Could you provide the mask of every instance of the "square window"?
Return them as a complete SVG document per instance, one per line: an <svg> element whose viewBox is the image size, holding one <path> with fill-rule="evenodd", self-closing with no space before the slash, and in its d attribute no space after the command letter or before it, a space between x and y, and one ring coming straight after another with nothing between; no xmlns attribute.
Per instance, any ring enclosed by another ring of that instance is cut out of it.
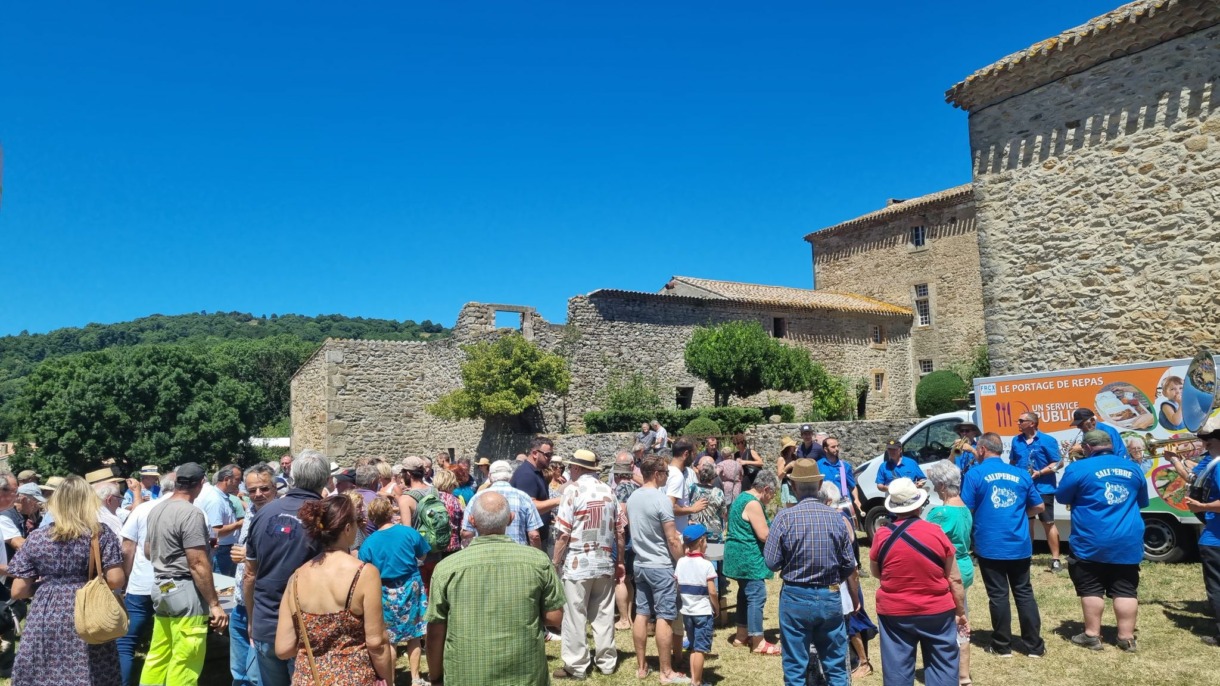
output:
<svg viewBox="0 0 1220 686"><path fill-rule="evenodd" d="M870 339L873 345L881 345L884 341L884 334L882 326L878 325L871 325L870 330Z"/></svg>
<svg viewBox="0 0 1220 686"><path fill-rule="evenodd" d="M773 317L773 336L776 338L786 338L787 326L786 318L780 317Z"/></svg>
<svg viewBox="0 0 1220 686"><path fill-rule="evenodd" d="M876 372L873 376L873 382L874 390L879 392L884 390L884 373L880 372Z"/></svg>
<svg viewBox="0 0 1220 686"><path fill-rule="evenodd" d="M676 391L675 395L676 405L678 409L686 410L690 409L693 401L694 387L676 387Z"/></svg>
<svg viewBox="0 0 1220 686"><path fill-rule="evenodd" d="M919 362L920 374L926 374L931 373L934 369L933 364L933 360L929 359L920 359Z"/></svg>
<svg viewBox="0 0 1220 686"><path fill-rule="evenodd" d="M922 226L910 227L910 242L913 248L918 248L925 247L926 243L926 227Z"/></svg>
<svg viewBox="0 0 1220 686"><path fill-rule="evenodd" d="M929 289L928 284L919 284L915 285L915 291L916 297L921 298L925 298L929 296Z"/></svg>

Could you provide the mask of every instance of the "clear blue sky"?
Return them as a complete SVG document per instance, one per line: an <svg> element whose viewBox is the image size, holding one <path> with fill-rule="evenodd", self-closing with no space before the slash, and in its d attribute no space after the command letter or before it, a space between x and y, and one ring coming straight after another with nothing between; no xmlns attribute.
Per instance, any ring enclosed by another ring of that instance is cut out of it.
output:
<svg viewBox="0 0 1220 686"><path fill-rule="evenodd" d="M604 287L654 291L674 274L809 287L812 273L804 233L879 208L888 197L913 197L970 180L966 114L943 103L945 88L996 59L1114 8L1118 0L990 2L804 2L789 3L659 2L493 2L7 3L0 27L0 142L4 149L4 191L0 214L0 335L203 310L431 319L449 325L466 300L534 305L551 321L565 320L567 297Z"/></svg>

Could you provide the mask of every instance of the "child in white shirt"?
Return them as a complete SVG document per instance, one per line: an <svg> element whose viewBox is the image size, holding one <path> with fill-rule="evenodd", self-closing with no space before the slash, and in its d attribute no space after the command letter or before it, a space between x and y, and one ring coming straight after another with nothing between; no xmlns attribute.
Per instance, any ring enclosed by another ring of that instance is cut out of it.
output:
<svg viewBox="0 0 1220 686"><path fill-rule="evenodd" d="M715 616L719 613L717 590L717 575L714 565L703 557L706 546L707 528L700 524L691 524L682 530L686 555L676 563L675 575L680 597L680 609L686 634L689 640L690 648L688 657L692 684L698 686L702 683L705 654L711 652Z"/></svg>

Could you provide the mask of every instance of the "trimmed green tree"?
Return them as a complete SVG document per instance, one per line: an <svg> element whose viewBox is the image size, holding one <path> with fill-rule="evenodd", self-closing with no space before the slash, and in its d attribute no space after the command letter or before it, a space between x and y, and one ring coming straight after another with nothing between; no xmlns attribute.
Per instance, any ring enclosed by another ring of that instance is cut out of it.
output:
<svg viewBox="0 0 1220 686"><path fill-rule="evenodd" d="M966 397L968 390L967 383L953 371L941 370L926 374L917 385L915 395L917 410L922 415L927 416L954 411L958 407L954 401Z"/></svg>
<svg viewBox="0 0 1220 686"><path fill-rule="evenodd" d="M565 359L558 355L544 351L518 333L500 337L494 341L461 346L467 357L461 366L462 388L446 394L427 407L428 412L440 418L450 420L481 418L485 419L524 418L528 411L535 410L545 392L566 394L570 383L570 373Z"/></svg>
<svg viewBox="0 0 1220 686"><path fill-rule="evenodd" d="M808 352L802 348L787 346L772 338L757 321L732 321L715 325L697 328L685 348L684 355L687 370L708 384L714 393L716 406L726 406L731 396L745 398L766 390L791 391L796 392L810 390L826 372L813 362Z"/></svg>

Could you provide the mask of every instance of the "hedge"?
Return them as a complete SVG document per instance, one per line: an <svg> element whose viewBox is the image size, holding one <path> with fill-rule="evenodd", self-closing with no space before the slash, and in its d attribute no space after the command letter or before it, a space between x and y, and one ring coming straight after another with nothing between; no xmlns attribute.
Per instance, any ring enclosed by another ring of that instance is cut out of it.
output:
<svg viewBox="0 0 1220 686"><path fill-rule="evenodd" d="M796 414L795 406L788 404L778 404L761 407L764 418L768 418L773 415L779 415L783 423L791 423L795 422Z"/></svg>
<svg viewBox="0 0 1220 686"><path fill-rule="evenodd" d="M759 408L737 407L714 407L683 410L671 409L656 411L639 410L627 411L599 411L589 412L583 415L583 422L588 433L637 432L643 422L657 420L672 433L680 427L684 427L696 418L705 417L715 422L727 434L735 433L764 422L764 411Z"/></svg>
<svg viewBox="0 0 1220 686"><path fill-rule="evenodd" d="M681 431L681 436L699 439L705 438L709 436L719 436L722 432L721 428L717 422L705 416L701 416L694 419L685 426Z"/></svg>
<svg viewBox="0 0 1220 686"><path fill-rule="evenodd" d="M926 375L917 384L915 396L917 409L921 415L927 416L954 411L957 407L955 400L966 396L968 389L966 382L954 372L947 370L939 370Z"/></svg>

